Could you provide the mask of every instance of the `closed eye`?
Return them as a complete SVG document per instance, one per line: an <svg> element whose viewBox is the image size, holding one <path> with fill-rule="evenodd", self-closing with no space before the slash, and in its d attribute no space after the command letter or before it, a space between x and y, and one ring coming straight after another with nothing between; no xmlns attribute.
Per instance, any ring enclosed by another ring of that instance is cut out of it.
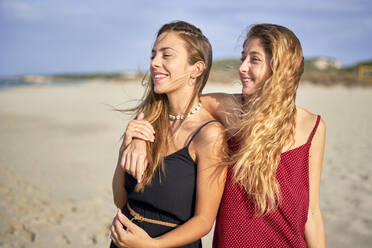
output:
<svg viewBox="0 0 372 248"><path fill-rule="evenodd" d="M256 63L261 62L261 59L257 57L252 57L251 60L252 63Z"/></svg>

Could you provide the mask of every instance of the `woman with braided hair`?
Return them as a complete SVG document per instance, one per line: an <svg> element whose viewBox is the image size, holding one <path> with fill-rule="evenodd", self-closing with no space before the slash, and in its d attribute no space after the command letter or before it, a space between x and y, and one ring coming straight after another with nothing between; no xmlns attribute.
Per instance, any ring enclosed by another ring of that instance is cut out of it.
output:
<svg viewBox="0 0 372 248"><path fill-rule="evenodd" d="M181 21L164 24L158 32L152 51L150 70L150 77L144 99L133 111L137 115L137 119L145 119L149 124L149 134L154 142L148 143L147 152L148 165L140 181L127 173L120 162L125 157L122 153L125 148L131 149L130 138L127 134L120 150L118 163L113 178L113 191L114 201L119 210L112 223L111 230L112 247L201 247L201 237L205 235L211 230L216 216L223 191L226 170L218 165L223 158L225 142L223 126L212 117L202 106L200 100L200 95L207 81L212 63L212 50L208 40L199 29L188 23ZM157 132L155 141L152 133Z"/></svg>
<svg viewBox="0 0 372 248"><path fill-rule="evenodd" d="M204 107L217 119L221 121L228 130L230 154L225 188L216 222L213 248L264 247L325 247L325 234L319 202L320 181L325 142L325 125L320 117L296 106L295 101L297 88L304 68L304 62L301 45L294 33L287 28L273 24L258 24L251 27L244 42L239 73L242 85L242 94L210 94L200 97ZM135 158L131 160L121 161L127 169L133 171L137 168L143 168L143 162ZM139 153L145 150L144 141L136 139L131 142L133 151ZM131 126L145 126L145 120L129 123L127 131L134 137L140 137L131 131ZM136 153L124 151L127 157ZM138 161L138 166L132 161ZM141 175L141 169L136 175Z"/></svg>

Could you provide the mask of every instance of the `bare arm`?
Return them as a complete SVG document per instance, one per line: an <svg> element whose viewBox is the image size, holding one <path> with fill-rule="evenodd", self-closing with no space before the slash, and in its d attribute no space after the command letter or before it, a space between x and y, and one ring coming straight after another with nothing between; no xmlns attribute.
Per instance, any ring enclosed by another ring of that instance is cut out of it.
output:
<svg viewBox="0 0 372 248"><path fill-rule="evenodd" d="M144 117L143 113L140 113L135 120L130 121L125 133L123 141L119 151L119 156L116 168L114 174L112 182L113 196L114 202L117 207L121 209L125 205L127 201L127 193L124 186L125 182L125 172L132 168L125 168L125 159L130 159L135 156L139 155L137 159L142 159L141 162L146 159L144 153L138 154L131 143L134 138L141 138L148 141L154 141L154 130L150 123L143 121ZM134 171L133 176L137 175Z"/></svg>
<svg viewBox="0 0 372 248"><path fill-rule="evenodd" d="M211 94L206 94L201 96L201 102L203 103L203 107L216 119L222 123L224 127L228 127L229 125L229 119L232 117L228 115L234 112L234 108L238 107L237 106L236 97L233 96L235 95L223 93L209 93Z"/></svg>
<svg viewBox="0 0 372 248"><path fill-rule="evenodd" d="M147 163L145 158L146 154L146 147L145 140L153 140L153 136L150 136L151 130L153 133L153 129L150 130L148 126L149 124L143 121L143 115L139 114L141 115L141 120L133 123L139 128L141 125L142 134L144 135L139 136L133 132L134 128L128 128L126 133L129 137L133 137L138 138L131 140L131 145L125 151L126 155L125 153L120 163L125 170L139 181L140 181L143 173L147 166ZM236 122L235 109L238 107L236 99L237 99L236 95L229 94L223 93L213 93L209 94L201 95L201 101L203 104L203 108L205 108L214 118L218 120L226 127L230 126L230 124Z"/></svg>
<svg viewBox="0 0 372 248"><path fill-rule="evenodd" d="M147 236L143 230L129 222L125 216L119 216L117 219L127 227L127 233L123 232L118 224L113 228L116 239L120 239L122 243L121 247L177 247L185 245L195 241L207 234L211 230L218 210L224 187L226 172L226 168L220 165L225 147L225 139L223 133L223 128L221 124L214 123L208 125L200 132L191 145L195 146L194 147L197 163L196 203L194 216L185 223L173 230L165 234L153 239Z"/></svg>
<svg viewBox="0 0 372 248"><path fill-rule="evenodd" d="M305 237L307 244L307 246L311 248L326 247L325 237L325 233L322 215L319 202L320 183L324 153L326 130L325 123L321 120L318 127L317 132L316 132L310 149L309 164L309 204L308 217L307 222L305 226Z"/></svg>
<svg viewBox="0 0 372 248"><path fill-rule="evenodd" d="M125 143L124 145L124 140L119 151L119 156L116 168L114 174L112 182L113 197L115 205L120 209L126 204L127 200L127 193L124 186L125 182L125 172L120 164L121 158L123 153L125 149Z"/></svg>
<svg viewBox="0 0 372 248"><path fill-rule="evenodd" d="M125 149L122 149L121 154L122 155L119 161L120 165L123 169L125 171L130 174L140 182L144 171L146 167L147 163L146 152L146 145L145 141L153 142L155 138L155 132L152 126L148 121L144 120L144 114L139 112L137 119L130 121L127 127L125 134L124 145L125 143ZM139 142L133 142L137 140Z"/></svg>

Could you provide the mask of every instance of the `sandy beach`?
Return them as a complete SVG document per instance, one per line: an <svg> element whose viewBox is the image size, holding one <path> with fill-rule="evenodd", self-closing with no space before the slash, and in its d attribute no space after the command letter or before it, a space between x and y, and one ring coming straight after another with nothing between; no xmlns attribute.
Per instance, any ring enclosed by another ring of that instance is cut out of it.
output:
<svg viewBox="0 0 372 248"><path fill-rule="evenodd" d="M111 181L117 158L121 136L130 117L112 110L111 106L125 108L136 103L127 101L138 99L144 91L139 82L128 82L122 84L96 81L92 82L75 84L33 87L19 87L0 91L0 248L21 247L34 248L55 247L109 247L109 228L116 209L112 200ZM305 84L300 87L297 97L298 105L322 116L327 126L327 140L321 187L321 205L324 216L328 247L371 247L372 241L372 109L372 88L323 87ZM240 84L208 83L205 92L240 92ZM211 233L203 239L204 247L211 247Z"/></svg>

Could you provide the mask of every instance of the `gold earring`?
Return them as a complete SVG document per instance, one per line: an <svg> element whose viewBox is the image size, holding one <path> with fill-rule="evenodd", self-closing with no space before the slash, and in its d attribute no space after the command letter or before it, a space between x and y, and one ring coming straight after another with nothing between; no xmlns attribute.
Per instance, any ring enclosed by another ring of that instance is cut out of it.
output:
<svg viewBox="0 0 372 248"><path fill-rule="evenodd" d="M196 82L196 78L194 76L190 76L189 85L191 86L195 84Z"/></svg>

